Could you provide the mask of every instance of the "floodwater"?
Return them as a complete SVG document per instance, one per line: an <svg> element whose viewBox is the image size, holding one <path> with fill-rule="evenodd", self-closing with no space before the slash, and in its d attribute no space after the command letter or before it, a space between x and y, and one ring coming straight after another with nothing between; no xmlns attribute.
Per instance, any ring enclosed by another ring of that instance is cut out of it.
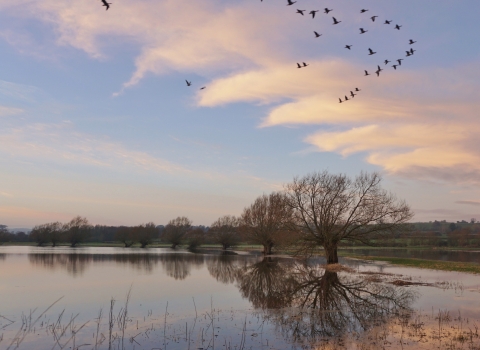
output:
<svg viewBox="0 0 480 350"><path fill-rule="evenodd" d="M341 261L344 267L326 271L321 258L304 261L278 257L266 258L242 253L225 255L213 251L201 253L177 252L166 249L0 247L0 349L236 349L439 349L480 349L480 276L468 274L397 267L378 262L369 262L347 259Z"/></svg>
<svg viewBox="0 0 480 350"><path fill-rule="evenodd" d="M341 251L352 255L363 256L393 257L404 258L415 258L431 260L466 262L480 264L480 249L474 251L462 250L421 249L414 249L402 248L392 249L358 248L353 249L349 248L342 248Z"/></svg>

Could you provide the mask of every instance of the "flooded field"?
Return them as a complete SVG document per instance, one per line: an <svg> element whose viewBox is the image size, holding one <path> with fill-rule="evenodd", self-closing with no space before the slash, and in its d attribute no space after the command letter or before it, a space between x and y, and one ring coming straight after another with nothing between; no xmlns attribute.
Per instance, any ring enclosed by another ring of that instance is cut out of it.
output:
<svg viewBox="0 0 480 350"><path fill-rule="evenodd" d="M279 257L266 258L245 254L221 255L217 252L196 253L174 252L168 249L67 248L0 247L0 349L283 349L480 349L480 275L414 269L348 259L341 260L342 265L326 270L321 259L302 261Z"/></svg>
<svg viewBox="0 0 480 350"><path fill-rule="evenodd" d="M430 249L411 249L405 248L391 249L359 248L353 249L349 248L345 248L340 251L350 254L348 255L367 256L389 257L404 258L414 258L432 260L449 261L473 263L480 264L480 250L469 251L467 250L452 250Z"/></svg>

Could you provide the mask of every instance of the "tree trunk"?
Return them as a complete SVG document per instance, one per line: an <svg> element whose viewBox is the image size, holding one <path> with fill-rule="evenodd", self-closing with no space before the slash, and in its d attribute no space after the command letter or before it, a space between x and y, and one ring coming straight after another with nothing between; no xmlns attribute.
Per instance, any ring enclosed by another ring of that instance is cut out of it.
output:
<svg viewBox="0 0 480 350"><path fill-rule="evenodd" d="M331 245L326 245L324 246L325 256L327 260L327 264L337 264L338 262L338 258L337 251L338 245L336 244L329 244Z"/></svg>
<svg viewBox="0 0 480 350"><path fill-rule="evenodd" d="M272 254L273 244L274 243L269 242L263 245L264 247L263 254L266 255L270 255Z"/></svg>

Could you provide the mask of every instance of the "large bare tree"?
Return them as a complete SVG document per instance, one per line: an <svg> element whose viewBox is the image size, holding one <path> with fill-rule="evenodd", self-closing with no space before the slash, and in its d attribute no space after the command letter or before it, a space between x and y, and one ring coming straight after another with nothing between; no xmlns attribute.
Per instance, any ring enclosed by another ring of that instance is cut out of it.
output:
<svg viewBox="0 0 480 350"><path fill-rule="evenodd" d="M297 252L306 255L311 254L313 249L321 245L324 249L328 264L337 263L338 259L337 252L338 244L342 241L360 242L368 245L374 240L405 229L407 222L414 216L409 206L381 187L382 177L377 173L363 173L352 179L343 174L331 174L327 171L311 173L303 177L296 177L293 182L285 186L289 206L293 211L293 218L292 225L300 237L297 246Z"/></svg>
<svg viewBox="0 0 480 350"><path fill-rule="evenodd" d="M153 222L149 222L149 223L136 226L132 228L132 232L133 240L138 242L141 244L141 248L145 248L148 245L152 243L153 239L157 238L158 236L158 230Z"/></svg>
<svg viewBox="0 0 480 350"><path fill-rule="evenodd" d="M272 254L272 250L274 246L278 245L287 234L287 225L291 216L291 209L286 203L286 198L285 194L279 192L275 192L268 195L263 195L257 198L249 207L245 208L241 216L241 222L240 229L243 236L249 241L263 245L263 254Z"/></svg>
<svg viewBox="0 0 480 350"><path fill-rule="evenodd" d="M234 216L226 215L216 220L210 227L208 233L212 240L214 242L222 245L223 251L238 244L240 240L239 231L239 219Z"/></svg>

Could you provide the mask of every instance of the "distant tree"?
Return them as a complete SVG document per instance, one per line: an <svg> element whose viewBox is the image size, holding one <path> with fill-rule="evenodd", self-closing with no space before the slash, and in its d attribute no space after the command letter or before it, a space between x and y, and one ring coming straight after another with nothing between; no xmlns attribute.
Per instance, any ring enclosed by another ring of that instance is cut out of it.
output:
<svg viewBox="0 0 480 350"><path fill-rule="evenodd" d="M284 188L287 193L289 205L294 212L294 229L301 235L297 247L297 253L309 255L319 246L324 248L328 264L338 263L337 249L340 242L344 241L371 244L377 239L386 235L392 235L406 230L406 224L413 216L409 206L403 201L398 200L394 195L381 188L381 176L376 173L362 173L353 179L341 174L333 174L323 171L296 178Z"/></svg>
<svg viewBox="0 0 480 350"><path fill-rule="evenodd" d="M243 236L246 240L263 245L263 253L267 255L272 253L272 249L284 239L288 230L288 224L291 219L291 210L286 204L286 197L284 193L276 192L269 195L263 195L257 198L252 205L244 209L241 218L240 230Z"/></svg>
<svg viewBox="0 0 480 350"><path fill-rule="evenodd" d="M205 241L205 230L199 227L195 227L197 228L192 228L186 233L185 237L188 244L188 249L190 250L194 250L201 246Z"/></svg>
<svg viewBox="0 0 480 350"><path fill-rule="evenodd" d="M10 239L10 235L8 229L7 230L8 226L6 225L0 225L0 245L4 243L9 241Z"/></svg>
<svg viewBox="0 0 480 350"><path fill-rule="evenodd" d="M38 246L42 246L50 242L51 237L49 224L44 224L40 225L36 225L32 230L30 234L30 238L35 242L36 242Z"/></svg>
<svg viewBox="0 0 480 350"><path fill-rule="evenodd" d="M454 223L450 223L449 226L450 231L453 231L457 229L457 225Z"/></svg>
<svg viewBox="0 0 480 350"><path fill-rule="evenodd" d="M222 245L223 250L230 248L237 245L240 241L239 230L239 219L234 216L226 215L216 220L211 226L208 232L213 242L217 243Z"/></svg>
<svg viewBox="0 0 480 350"><path fill-rule="evenodd" d="M155 224L152 222L148 223L133 227L133 234L134 240L140 243L141 244L141 248L145 248L148 245L152 243L153 239L157 238L158 236L158 231Z"/></svg>
<svg viewBox="0 0 480 350"><path fill-rule="evenodd" d="M131 247L135 242L134 228L132 227L120 226L117 230L115 234L115 239L123 243L125 247Z"/></svg>
<svg viewBox="0 0 480 350"><path fill-rule="evenodd" d="M174 249L183 242L187 233L191 227L192 221L186 217L178 217L169 221L165 228L164 232L162 236L162 240L171 244L172 249Z"/></svg>
<svg viewBox="0 0 480 350"><path fill-rule="evenodd" d="M93 226L89 222L87 218L79 216L76 216L69 222L63 225L63 229L65 241L70 243L71 247L75 247L77 244L82 243L88 240L90 236Z"/></svg>

